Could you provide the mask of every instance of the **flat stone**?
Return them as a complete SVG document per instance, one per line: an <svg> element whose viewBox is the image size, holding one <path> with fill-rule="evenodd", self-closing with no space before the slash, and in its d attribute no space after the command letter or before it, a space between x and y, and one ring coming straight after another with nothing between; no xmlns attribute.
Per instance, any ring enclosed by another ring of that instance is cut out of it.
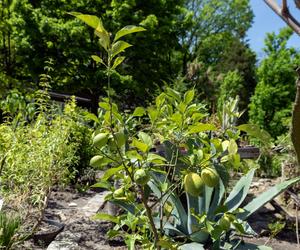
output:
<svg viewBox="0 0 300 250"><path fill-rule="evenodd" d="M77 243L75 242L73 242L65 240L60 240L62 241L55 241L51 242L49 246L48 245L47 250L78 250L80 249Z"/></svg>
<svg viewBox="0 0 300 250"><path fill-rule="evenodd" d="M87 217L90 217L96 214L100 208L104 203L105 201L104 199L108 192L106 190L105 192L99 193L97 194L89 200L88 201L86 205L81 208L80 209L83 214Z"/></svg>

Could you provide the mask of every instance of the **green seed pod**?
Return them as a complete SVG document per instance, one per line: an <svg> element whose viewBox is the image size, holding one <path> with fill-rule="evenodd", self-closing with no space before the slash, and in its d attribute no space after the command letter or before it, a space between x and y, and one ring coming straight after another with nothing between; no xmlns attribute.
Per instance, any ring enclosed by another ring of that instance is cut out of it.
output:
<svg viewBox="0 0 300 250"><path fill-rule="evenodd" d="M108 139L108 135L105 133L100 133L96 135L93 139L93 145L96 147L100 148L107 144Z"/></svg>
<svg viewBox="0 0 300 250"><path fill-rule="evenodd" d="M135 172L134 177L134 179L136 183L140 185L146 185L150 178L147 172L143 169L139 169Z"/></svg>
<svg viewBox="0 0 300 250"><path fill-rule="evenodd" d="M191 195L196 197L201 196L203 191L204 185L204 183L201 177L196 173L190 173L186 175L184 179L184 185L185 191Z"/></svg>
<svg viewBox="0 0 300 250"><path fill-rule="evenodd" d="M215 169L208 167L206 168L204 168L201 172L201 177L203 181L207 186L212 187L216 187L219 183L219 176Z"/></svg>
<svg viewBox="0 0 300 250"><path fill-rule="evenodd" d="M228 231L230 227L231 223L230 218L229 219L228 215L225 214L219 221L219 225L223 230Z"/></svg>
<svg viewBox="0 0 300 250"><path fill-rule="evenodd" d="M97 155L93 157L92 157L90 161L90 166L94 167L97 168L95 167L100 167L102 162L103 156Z"/></svg>

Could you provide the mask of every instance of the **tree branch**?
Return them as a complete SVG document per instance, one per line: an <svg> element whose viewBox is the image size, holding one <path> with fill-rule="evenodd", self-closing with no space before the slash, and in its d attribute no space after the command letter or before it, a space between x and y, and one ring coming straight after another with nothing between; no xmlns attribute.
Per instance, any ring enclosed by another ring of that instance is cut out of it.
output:
<svg viewBox="0 0 300 250"><path fill-rule="evenodd" d="M283 4L282 8L279 6L275 0L264 0L265 3L285 22L300 36L300 24L290 13L286 5L286 0L283 0ZM294 0L298 2L299 4L299 0Z"/></svg>
<svg viewBox="0 0 300 250"><path fill-rule="evenodd" d="M297 88L295 101L293 109L292 120L291 136L295 151L297 156L298 162L300 165L300 66L297 70L298 76L299 77L296 83L296 86Z"/></svg>

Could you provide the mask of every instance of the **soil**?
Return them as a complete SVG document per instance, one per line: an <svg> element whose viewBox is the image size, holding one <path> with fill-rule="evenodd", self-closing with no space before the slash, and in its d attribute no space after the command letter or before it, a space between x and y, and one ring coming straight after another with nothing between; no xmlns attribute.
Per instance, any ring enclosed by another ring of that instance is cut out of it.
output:
<svg viewBox="0 0 300 250"><path fill-rule="evenodd" d="M82 193L77 192L75 189L69 187L64 190L53 190L48 203L48 206L45 212L45 219L59 221L65 225L63 232L59 233L55 239L58 240L66 239L75 243L75 245L68 249L76 250L83 249L99 250L122 249L126 249L123 242L120 240L109 241L106 236L106 232L113 226L110 223L102 221L93 220L88 217L84 216L80 210L92 197L97 193L93 191L89 191ZM18 249L34 249L38 250L47 249L47 244L44 242L37 242L31 239L22 244Z"/></svg>
<svg viewBox="0 0 300 250"><path fill-rule="evenodd" d="M65 224L64 230L56 238L56 240L65 239L69 239L77 244L73 247L64 249L87 249L96 250L127 249L121 239L112 241L107 238L106 233L112 226L110 223L102 221L96 221L85 216L80 212L80 208L84 206L97 192L91 191L80 193L71 187L64 190L54 190L51 195L49 201L45 214L45 219L55 220ZM250 224L258 236L253 238L243 238L246 242L269 246L276 250L293 250L300 249L297 244L297 240L295 231L295 227L293 223L287 223L284 229L279 233L273 237L270 236L270 231L267 224L283 219L269 203L267 205L251 216L249 219ZM251 192L253 196L264 191L267 187L275 184L279 180L257 179L252 185ZM31 239L25 242L20 248L25 249L34 249L38 250L47 249L47 245L38 244ZM291 208L289 211L293 214L294 210Z"/></svg>

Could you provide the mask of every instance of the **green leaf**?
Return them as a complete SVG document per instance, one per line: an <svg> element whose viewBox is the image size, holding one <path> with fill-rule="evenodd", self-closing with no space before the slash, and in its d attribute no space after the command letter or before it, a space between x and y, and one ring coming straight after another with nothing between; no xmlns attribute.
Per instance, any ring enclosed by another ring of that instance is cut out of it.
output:
<svg viewBox="0 0 300 250"><path fill-rule="evenodd" d="M143 157L135 150L131 150L126 152L126 156L132 161L130 162L134 162L138 160L143 160Z"/></svg>
<svg viewBox="0 0 300 250"><path fill-rule="evenodd" d="M133 146L140 150L141 151L145 153L149 150L149 146L146 144L142 142L141 142L138 140L134 138L133 137L132 146Z"/></svg>
<svg viewBox="0 0 300 250"><path fill-rule="evenodd" d="M90 120L96 122L98 125L100 122L97 116L94 114L87 111L86 111L82 114L84 114L84 118L88 120Z"/></svg>
<svg viewBox="0 0 300 250"><path fill-rule="evenodd" d="M100 27L104 27L103 26L101 19L96 16L92 15L83 14L78 12L69 12L68 14L72 15L84 22L88 25L94 29L97 29L100 25Z"/></svg>
<svg viewBox="0 0 300 250"><path fill-rule="evenodd" d="M189 126L188 132L189 134L198 133L205 131L212 131L216 130L216 129L215 125L211 124L197 123L197 124Z"/></svg>
<svg viewBox="0 0 300 250"><path fill-rule="evenodd" d="M254 175L255 169L252 169L248 171L248 172L245 176L241 177L232 190L229 195L225 202L225 204L228 208L228 211L232 211L238 208L244 200L248 193L252 180Z"/></svg>
<svg viewBox="0 0 300 250"><path fill-rule="evenodd" d="M134 215L135 213L136 215L135 210L135 206L132 204L128 204L128 202L126 202L119 200L114 200L110 202L122 208L130 213Z"/></svg>
<svg viewBox="0 0 300 250"><path fill-rule="evenodd" d="M84 22L95 30L95 35L99 37L99 39L101 46L105 48L107 50L109 46L110 42L109 34L108 33L105 29L103 25L102 20L96 16L92 15L83 14L78 12L70 12L69 14L74 16Z"/></svg>
<svg viewBox="0 0 300 250"><path fill-rule="evenodd" d="M122 164L121 166L113 168L111 168L107 170L106 171L102 178L102 180L107 180L112 176L119 172L120 170L124 169L124 167Z"/></svg>
<svg viewBox="0 0 300 250"><path fill-rule="evenodd" d="M169 241L162 239L160 239L157 244L158 245L164 249L174 249L173 244Z"/></svg>
<svg viewBox="0 0 300 250"><path fill-rule="evenodd" d="M120 235L120 231L116 230L110 229L107 233L108 238L110 239L116 236Z"/></svg>
<svg viewBox="0 0 300 250"><path fill-rule="evenodd" d="M112 65L112 69L114 69L124 61L125 57L117 57L114 62L113 67Z"/></svg>
<svg viewBox="0 0 300 250"><path fill-rule="evenodd" d="M108 190L109 189L110 189L112 185L111 186L110 182L102 180L99 181L101 182L98 182L90 187L97 188L103 188Z"/></svg>
<svg viewBox="0 0 300 250"><path fill-rule="evenodd" d="M237 215L237 217L243 220L244 220L260 208L277 196L291 186L296 183L300 181L300 177L297 177L290 180L285 181L276 185L268 190L264 192L254 199L249 203L245 206L242 208L246 211L241 214Z"/></svg>
<svg viewBox="0 0 300 250"><path fill-rule="evenodd" d="M112 49L111 54L112 58L114 57L125 50L127 48L132 46L132 45L126 42L122 41L118 41L112 45Z"/></svg>
<svg viewBox="0 0 300 250"><path fill-rule="evenodd" d="M115 36L114 41L116 41L120 38L126 35L133 33L145 31L147 30L145 29L144 28L132 25L129 25L122 28L122 29L117 32Z"/></svg>
<svg viewBox="0 0 300 250"><path fill-rule="evenodd" d="M165 100L165 93L161 93L160 95L156 97L155 101L157 109L158 107L159 109L164 102Z"/></svg>
<svg viewBox="0 0 300 250"><path fill-rule="evenodd" d="M253 124L244 124L237 127L238 129L245 132L249 135L260 140L263 144L268 145L270 144L271 140L272 139L270 134L266 131L262 129L257 125Z"/></svg>
<svg viewBox="0 0 300 250"><path fill-rule="evenodd" d="M153 143L151 137L147 134L141 131L141 132L138 133L138 136L140 140L144 143L150 148L152 147Z"/></svg>
<svg viewBox="0 0 300 250"><path fill-rule="evenodd" d="M217 172L221 179L223 185L226 187L228 186L229 180L230 177L228 172L226 168L223 165L219 164L214 164L214 166Z"/></svg>
<svg viewBox="0 0 300 250"><path fill-rule="evenodd" d="M229 142L228 149L228 153L232 155L237 153L238 149L238 147L235 141L236 140L231 139Z"/></svg>
<svg viewBox="0 0 300 250"><path fill-rule="evenodd" d="M187 91L184 95L184 103L188 105L190 103L191 103L194 98L195 91L194 90L194 89Z"/></svg>
<svg viewBox="0 0 300 250"><path fill-rule="evenodd" d="M148 108L148 115L152 124L155 122L158 117L159 113L159 111L153 108Z"/></svg>
<svg viewBox="0 0 300 250"><path fill-rule="evenodd" d="M100 107L108 111L111 109L109 103L105 102L99 102L99 107Z"/></svg>
<svg viewBox="0 0 300 250"><path fill-rule="evenodd" d="M177 113L173 114L171 117L172 121L174 121L178 127L181 127L182 123L183 116L181 115L183 114Z"/></svg>
<svg viewBox="0 0 300 250"><path fill-rule="evenodd" d="M105 31L103 31L95 30L94 33L99 39L99 43L107 52L108 50L108 49L110 45L110 39L109 34Z"/></svg>
<svg viewBox="0 0 300 250"><path fill-rule="evenodd" d="M188 105L183 102L180 102L179 105L176 106L177 109L182 113L184 113L186 110L187 106Z"/></svg>
<svg viewBox="0 0 300 250"><path fill-rule="evenodd" d="M220 179L219 185L214 190L214 191L211 203L209 209L208 214L208 218L214 218L215 216L216 211L219 206L220 205L223 198L225 192L225 188L221 180Z"/></svg>
<svg viewBox="0 0 300 250"><path fill-rule="evenodd" d="M180 102L181 98L181 96L179 92L175 91L175 90L168 87L166 92L169 97L173 97L171 98L175 101Z"/></svg>
<svg viewBox="0 0 300 250"><path fill-rule="evenodd" d="M91 55L92 59L98 63L100 63L104 65L105 65L105 64L102 59L101 57L100 59L100 57L96 55L92 55L92 57Z"/></svg>
<svg viewBox="0 0 300 250"><path fill-rule="evenodd" d="M142 107L139 107L135 108L135 109L132 116L137 117L141 117L142 116L146 113L144 108Z"/></svg>
<svg viewBox="0 0 300 250"><path fill-rule="evenodd" d="M204 246L203 244L192 242L194 243L191 243L185 244L179 247L180 250L205 250Z"/></svg>
<svg viewBox="0 0 300 250"><path fill-rule="evenodd" d="M103 213L98 213L92 217L92 219L97 220L103 220L112 222L117 224L119 220L118 217Z"/></svg>
<svg viewBox="0 0 300 250"><path fill-rule="evenodd" d="M125 145L126 141L126 137L124 133L124 131L120 131L116 133L115 134L114 136L115 142L119 148L120 148Z"/></svg>
<svg viewBox="0 0 300 250"><path fill-rule="evenodd" d="M167 161L165 158L157 154L151 153L149 153L147 159L148 162L157 163L157 164L161 164Z"/></svg>

